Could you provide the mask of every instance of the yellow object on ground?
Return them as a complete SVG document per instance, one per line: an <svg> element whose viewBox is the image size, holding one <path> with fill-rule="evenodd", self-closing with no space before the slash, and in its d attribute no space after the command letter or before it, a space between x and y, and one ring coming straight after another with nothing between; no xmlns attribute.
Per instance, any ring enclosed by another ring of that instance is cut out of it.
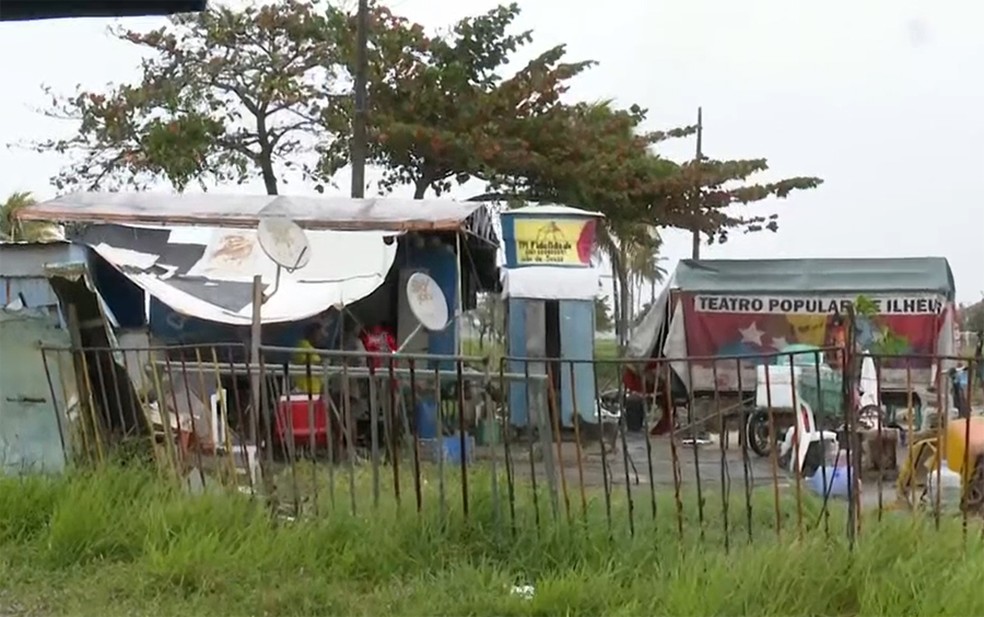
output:
<svg viewBox="0 0 984 617"><path fill-rule="evenodd" d="M984 455L984 417L974 417L967 419L954 419L949 421L946 432L945 447L947 466L954 472L961 473L966 457L972 469L978 455Z"/></svg>
<svg viewBox="0 0 984 617"><path fill-rule="evenodd" d="M304 394L320 395L322 388L322 382L321 359L318 353L306 352L301 351L294 355L293 363L301 365L311 364L311 377L303 376L293 378L294 388ZM298 348L314 350L316 348L307 340L303 340L298 344Z"/></svg>

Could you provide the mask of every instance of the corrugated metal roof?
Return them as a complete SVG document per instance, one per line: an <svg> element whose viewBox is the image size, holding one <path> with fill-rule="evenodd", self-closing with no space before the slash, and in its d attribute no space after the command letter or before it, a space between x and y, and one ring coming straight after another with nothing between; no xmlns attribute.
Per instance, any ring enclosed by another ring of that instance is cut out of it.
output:
<svg viewBox="0 0 984 617"><path fill-rule="evenodd" d="M66 241L52 241L50 242L6 242L0 243L0 277L9 278L35 277L42 279L46 277L45 265L78 261L84 261L86 257L86 249L80 246L76 246Z"/></svg>
<svg viewBox="0 0 984 617"><path fill-rule="evenodd" d="M674 273L673 287L681 290L714 293L812 293L861 292L868 293L891 292L936 292L952 300L955 290L954 279L947 260L941 257L913 257L903 258L759 259L735 260L681 260Z"/></svg>
<svg viewBox="0 0 984 617"><path fill-rule="evenodd" d="M391 198L354 199L339 197L278 196L261 195L130 193L80 192L26 207L18 211L18 218L26 220L124 224L191 225L255 228L263 216L273 213L287 215L303 228L313 230L354 231L359 230L394 231L469 231L496 244L489 211L485 203Z"/></svg>
<svg viewBox="0 0 984 617"><path fill-rule="evenodd" d="M519 214L525 216L573 216L596 217L605 217L602 213L594 211L590 211L562 205L552 204L536 204L502 211L500 216L507 216Z"/></svg>

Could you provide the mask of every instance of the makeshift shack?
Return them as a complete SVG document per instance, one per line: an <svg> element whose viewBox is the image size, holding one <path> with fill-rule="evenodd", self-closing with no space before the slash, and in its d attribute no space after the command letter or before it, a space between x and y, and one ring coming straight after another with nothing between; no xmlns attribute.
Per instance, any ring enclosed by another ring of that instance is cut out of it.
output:
<svg viewBox="0 0 984 617"><path fill-rule="evenodd" d="M792 344L833 345L831 325L836 314L844 315L861 295L873 302L877 315L870 319L858 318L858 346L872 351L888 331L901 346L892 353L909 357L904 360L884 360L880 372L883 401L906 396L907 384L931 385L937 373L933 357L954 353L954 280L946 258L924 257L918 258L703 260L681 260L670 280L630 338L627 355L643 362L626 373L626 384L633 389L641 389L644 374L650 390L660 377L652 374L654 358L681 359L671 363L673 385L677 391L691 392L708 406L715 390L726 398L744 394L755 392L756 364L773 361L775 356ZM716 357L746 357L744 361L714 361Z"/></svg>

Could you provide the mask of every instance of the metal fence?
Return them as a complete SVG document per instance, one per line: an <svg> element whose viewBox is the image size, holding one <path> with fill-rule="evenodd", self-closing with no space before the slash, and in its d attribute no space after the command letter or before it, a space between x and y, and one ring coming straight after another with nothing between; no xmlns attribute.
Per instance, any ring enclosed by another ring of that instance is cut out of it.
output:
<svg viewBox="0 0 984 617"><path fill-rule="evenodd" d="M865 525L894 510L924 510L938 522L952 510L966 521L984 510L984 435L968 417L982 411L982 366L973 358L853 354L839 348L794 353L634 361L614 359L589 361L363 353L263 346L259 366L248 362L248 350L239 345L125 348L42 349L46 366L59 354L70 354L77 379L49 380L67 462L79 466L144 459L195 491L234 489L261 498L286 516L303 517L397 508L407 516L437 515L547 531L554 524L604 525L611 532L634 534L641 527L730 547L735 541L814 532L845 534L852 543ZM628 391L621 376L633 370L635 391Z"/></svg>

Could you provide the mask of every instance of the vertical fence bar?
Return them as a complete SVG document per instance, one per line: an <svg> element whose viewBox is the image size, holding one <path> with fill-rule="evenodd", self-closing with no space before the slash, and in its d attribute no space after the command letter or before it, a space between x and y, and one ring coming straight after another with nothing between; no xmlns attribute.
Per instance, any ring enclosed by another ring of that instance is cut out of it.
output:
<svg viewBox="0 0 984 617"><path fill-rule="evenodd" d="M533 419L533 411L531 403L532 398L530 390L531 386L529 367L529 361L524 360L523 364L525 388L524 388L527 422L528 451L531 477L531 487L536 529L539 535L541 530L540 525L540 511L537 486L537 477L535 461Z"/></svg>
<svg viewBox="0 0 984 617"><path fill-rule="evenodd" d="M439 507L442 524L446 524L447 508L445 482L445 463L443 403L442 381L440 371L440 362L434 362L434 367L435 399L437 407L439 420L438 425L438 433L437 442L435 446L435 451L437 455L439 495Z"/></svg>
<svg viewBox="0 0 984 617"><path fill-rule="evenodd" d="M148 433L146 436L154 462L160 472L160 462L158 458L155 446L153 424L147 412L149 406L142 396L138 388L138 384L130 377L131 371L127 353L125 349L122 354L124 370L128 378L130 387L127 388L130 398L131 404L136 411L135 413L139 413L144 420ZM145 390L145 370L140 370L140 388Z"/></svg>
<svg viewBox="0 0 984 617"><path fill-rule="evenodd" d="M681 473L679 455L676 440L676 427L675 406L672 394L672 369L670 361L665 361L663 365L665 369L665 394L666 412L669 416L671 462L673 477L675 505L679 540L683 541L684 536L684 516L681 492Z"/></svg>
<svg viewBox="0 0 984 617"><path fill-rule="evenodd" d="M236 474L233 447L231 441L230 432L227 421L229 408L226 390L223 386L222 377L215 347L214 345L209 348L211 352L211 362L215 378L217 400L219 408L215 416L216 423L220 426L215 426L211 421L211 412L209 416L213 442L217 450L219 445L218 434L221 425L222 447L226 454L225 458L228 465L227 470L230 480L238 486L238 481ZM203 359L200 351L196 346L196 359L201 367ZM244 456L244 462L248 477L250 474L251 466L249 461Z"/></svg>
<svg viewBox="0 0 984 617"><path fill-rule="evenodd" d="M801 541L804 533L803 524L802 483L803 471L799 453L804 436L801 431L799 417L804 416L798 399L797 376L794 358L795 354L790 352L789 359L791 395L794 417L793 432L793 453L795 481L795 492L797 519L797 534ZM813 422L817 421L820 411L813 414ZM813 431L819 430L817 426L812 426ZM805 424L805 416L802 420ZM823 443L821 436L821 444Z"/></svg>
<svg viewBox="0 0 984 617"><path fill-rule="evenodd" d="M494 427L498 426L495 409L490 392L492 385L490 369L490 359L486 356L483 360L483 379L481 391L483 414L476 414L477 430L481 429L487 433L485 439L491 452L491 480L490 485L493 508L494 523L498 531L500 521L501 511L499 499L498 448L499 442Z"/></svg>
<svg viewBox="0 0 984 617"><path fill-rule="evenodd" d="M623 471L628 510L628 517L630 537L634 537L635 529L635 523L634 518L635 506L632 492L630 476L630 456L628 450L627 434L625 416L625 401L626 399L624 385L620 378L617 394L621 410L619 415L618 424L618 434L620 438L623 462Z"/></svg>
<svg viewBox="0 0 984 617"><path fill-rule="evenodd" d="M741 414L740 418L739 439L741 449L745 495L745 505L748 541L750 545L753 541L753 522L751 463L748 451L749 446L748 413L745 408L744 399L743 376L743 369L740 357L735 359L737 374L737 388L739 393ZM752 413L755 413L754 405L755 401L753 397L753 406Z"/></svg>
<svg viewBox="0 0 984 617"><path fill-rule="evenodd" d="M465 420L464 416L465 408L463 370L462 361L460 358L455 361L456 371L457 397L458 407L458 426L460 450L460 464L463 514L467 520L469 513L469 507L468 484L467 465L468 451L466 447Z"/></svg>
<svg viewBox="0 0 984 617"><path fill-rule="evenodd" d="M355 420L351 407L351 387L348 369L349 365L347 360L342 361L342 403L345 426L344 430L347 436L348 448L349 493L351 513L354 517L357 513L356 480L355 462L356 456Z"/></svg>
<svg viewBox="0 0 984 617"><path fill-rule="evenodd" d="M183 382L188 406L191 435L188 439L189 446L193 448L195 455L195 459L199 477L203 488L206 483L203 467L203 462L199 439L195 419L194 406L192 400L192 394L187 372L187 367L185 358L181 354L180 361ZM172 392L174 388L173 372L172 374Z"/></svg>
<svg viewBox="0 0 984 617"><path fill-rule="evenodd" d="M506 384L505 373L506 359L502 356L499 363L499 393L503 400L502 419L502 430L505 464L507 480L507 496L509 504L510 522L511 535L515 538L517 530L516 526L514 470L511 452L512 424L511 420L510 389Z"/></svg>
<svg viewBox="0 0 984 617"><path fill-rule="evenodd" d="M934 513L934 524L938 532L941 524L942 494L942 460L945 451L944 447L949 421L949 411L948 406L944 406L943 385L940 362L936 360L933 379L936 385L937 407L938 412L937 423L937 455L935 459L935 468L931 471L936 474L935 490L933 495Z"/></svg>
<svg viewBox="0 0 984 617"><path fill-rule="evenodd" d="M119 378L117 374L117 366L112 351L108 349L104 351L109 362L110 374L113 390L113 402L120 420L120 429L122 441L126 441L132 427L128 426L124 417Z"/></svg>
<svg viewBox="0 0 984 617"><path fill-rule="evenodd" d="M151 374L152 388L158 408L159 416L161 423L163 435L165 459L168 474L176 478L179 464L179 456L177 452L177 448L171 428L170 417L166 396L163 386L156 357L152 355L149 364Z"/></svg>
<svg viewBox="0 0 984 617"><path fill-rule="evenodd" d="M554 445L556 449L559 475L566 516L568 524L572 523L571 514L571 508L566 478L565 467L562 445L561 423L560 416L562 412L555 388L552 362L546 362L548 410L549 418L553 428Z"/></svg>
<svg viewBox="0 0 984 617"><path fill-rule="evenodd" d="M966 417L961 408L962 396L958 396L955 374L951 374L953 390L954 402L958 409L958 417L962 419L964 424L963 447L963 458L961 470L965 485L962 492L962 532L964 545L966 546L968 531L969 512L972 507L976 514L980 514L980 498L974 498L978 488L975 484L978 480L978 471L975 465L971 468L970 445L970 431L972 411L969 397L973 396L972 386L973 382L972 374L973 364L967 366L968 380L966 396L968 397Z"/></svg>
<svg viewBox="0 0 984 617"><path fill-rule="evenodd" d="M230 373L230 383L233 391L232 402L236 409L236 420L239 427L239 437L242 460L245 467L251 497L255 497L257 488L253 472L254 458L256 459L255 463L260 469L261 478L267 477L267 467L258 443L254 442L251 445L248 441L250 435L257 435L255 428L251 429L249 425L250 417L245 414L240 393L238 374L236 368L234 349L229 347L227 361ZM218 359L215 348L213 346L213 358L218 366ZM255 448L251 453L249 447Z"/></svg>
<svg viewBox="0 0 984 617"><path fill-rule="evenodd" d="M717 361L712 359L712 377L714 384L714 401L715 413L718 419L719 431L720 467L721 498L724 541L725 554L730 553L729 505L730 493L730 477L726 446L726 425L724 415L721 406L720 393L718 385L718 378ZM739 389L739 401L741 396Z"/></svg>
<svg viewBox="0 0 984 617"><path fill-rule="evenodd" d="M315 515L319 512L318 478L317 473L316 454L317 440L318 435L314 396L315 392L315 383L313 378L312 353L303 353L305 374L305 389L307 407L308 453L310 460L312 502Z"/></svg>
<svg viewBox="0 0 984 617"><path fill-rule="evenodd" d="M854 398L851 364L854 359L849 350L854 338L849 337L843 350L842 363L843 380L842 385L842 404L845 416L846 448L847 454L848 508L847 535L850 550L854 550L857 533L857 515L855 495L856 479L855 469L857 453L854 448L856 431L853 412ZM853 318L848 332L853 331Z"/></svg>
<svg viewBox="0 0 984 617"><path fill-rule="evenodd" d="M295 426L293 420L293 402L291 398L292 386L288 363L283 363L282 384L280 390L274 394L274 410L275 419L279 413L278 407L280 398L286 398L288 407L283 422L286 426L282 428L278 425L277 433L281 435L280 441L284 444L283 452L289 464L292 488L292 498L294 517L300 514L300 487L297 477L297 445L295 441ZM266 382L264 370L264 377L263 381Z"/></svg>
<svg viewBox="0 0 984 617"><path fill-rule="evenodd" d="M394 360L392 353L388 359L387 404L386 414L389 419L389 446L393 475L393 487L398 511L401 505L400 467L400 448L402 423L397 421L397 386L395 374Z"/></svg>
<svg viewBox="0 0 984 617"><path fill-rule="evenodd" d="M340 429L341 421L339 417L339 411L330 389L331 381L327 362L321 357L322 376L321 374L322 394L326 425L326 435L328 459L329 497L329 506L334 513L336 506L336 480L335 476L337 459L340 453L336 451L336 438L340 447L343 439L340 434L336 436L336 429ZM337 419L340 426L334 425Z"/></svg>
<svg viewBox="0 0 984 617"><path fill-rule="evenodd" d="M911 358L906 358L907 427L906 448L906 475L904 479L905 485L899 487L904 493L905 498L910 506L916 506L913 494L915 477L918 460L913 458L916 442L914 401L911 365Z"/></svg>
<svg viewBox="0 0 984 617"><path fill-rule="evenodd" d="M185 465L187 465L186 458L188 454L183 443L185 430L182 425L177 396L173 368L169 354L165 352L165 366L167 389L169 390L172 402L177 432L176 447L179 454L178 459L178 467L175 471L179 480L184 480Z"/></svg>
<svg viewBox="0 0 984 617"><path fill-rule="evenodd" d="M645 442L647 461L647 470L649 483L651 502L651 514L655 532L657 528L657 502L652 451L652 446L648 426L648 422L650 407L649 380L649 373L643 369L641 377L642 396L643 434ZM653 398L657 389L657 384L653 383Z"/></svg>
<svg viewBox="0 0 984 617"><path fill-rule="evenodd" d="M778 452L777 454L778 442L776 436L776 431L774 411L772 401L771 377L768 364L764 369L766 396L766 401L768 424L768 433L770 460L774 498L774 504L777 539L781 539L782 520L780 506L778 464Z"/></svg>
<svg viewBox="0 0 984 617"><path fill-rule="evenodd" d="M414 486L416 510L419 516L422 512L422 501L421 478L419 438L419 422L415 421L411 423L412 429L412 434ZM417 397L416 367L414 358L410 358L408 363L409 369L410 391L410 413L416 414L418 404Z"/></svg>
<svg viewBox="0 0 984 617"><path fill-rule="evenodd" d="M104 449L101 457L103 461L107 461L111 453L112 442L111 438L111 422L112 412L110 408L109 399L99 355L99 349L93 349L92 351L101 402L97 399L92 410L93 422L99 441L96 443L103 443ZM86 374L91 381L91 366L86 359L87 365ZM83 352L83 358L87 356L89 352Z"/></svg>
<svg viewBox="0 0 984 617"><path fill-rule="evenodd" d="M884 464L886 460L885 451L886 446L883 436L883 416L882 412L883 406L881 382L882 372L882 357L873 357L869 355L875 366L876 390L876 404L877 408L876 413L878 449L878 460L876 461L878 468L877 507L877 521L881 523L883 515L883 489L882 485L884 481ZM893 457L893 462L895 459L894 445L892 451Z"/></svg>
<svg viewBox="0 0 984 617"><path fill-rule="evenodd" d="M379 441L378 429L379 419L378 396L376 383L375 358L369 357L370 368L368 380L369 386L370 426L370 437L372 477L373 507L378 509L380 500Z"/></svg>
<svg viewBox="0 0 984 617"><path fill-rule="evenodd" d="M829 499L832 488L832 483L828 485L828 474L826 452L824 449L823 458L823 463L820 468L819 473L821 473L822 483L824 490L821 508L821 516L823 519L825 536L829 538ZM824 395L820 372L821 361L820 352L814 352L815 381L818 394L818 405L821 414L825 414L824 399ZM826 444L822 439L821 441L826 449Z"/></svg>
<svg viewBox="0 0 984 617"><path fill-rule="evenodd" d="M599 442L601 461L606 519L610 539L612 534L612 522L611 489L607 461L607 456L605 444L604 423L597 371L598 363L591 363L594 383L595 397L595 403L599 434Z"/></svg>
<svg viewBox="0 0 984 617"><path fill-rule="evenodd" d="M273 470L274 436L274 430L279 394L275 391L271 393L264 355L259 355L258 363L253 369L256 373L259 384L259 399L255 401L255 421L257 425L257 431L259 431L261 421L264 428L266 449L270 473L272 474ZM271 477L268 481L268 498L272 499L274 485ZM267 413L267 406L272 407L273 413ZM287 414L289 420L292 414Z"/></svg>
<svg viewBox="0 0 984 617"><path fill-rule="evenodd" d="M64 463L66 468L69 466L70 460L65 438L65 428L57 402L58 398L58 394L55 389L49 366L47 359L46 349L42 347L41 352L42 361L46 379L52 399L52 408L54 413L61 446L63 454ZM56 355L56 366L60 366ZM67 405L68 397L65 395L66 409ZM67 412L66 414L66 423L67 421Z"/></svg>
<svg viewBox="0 0 984 617"><path fill-rule="evenodd" d="M587 524L587 501L585 483L583 459L580 424L581 426L581 417L579 412L578 403L575 362L571 361L569 365L572 397L573 423L574 433L581 507L582 523Z"/></svg>
<svg viewBox="0 0 984 617"><path fill-rule="evenodd" d="M685 361L689 384L687 404L687 420L691 438L694 463L694 475L696 490L699 533L699 537L702 542L705 536L705 530L704 501L699 453L700 448L698 436L699 430L695 418L695 400L692 360L688 357Z"/></svg>

